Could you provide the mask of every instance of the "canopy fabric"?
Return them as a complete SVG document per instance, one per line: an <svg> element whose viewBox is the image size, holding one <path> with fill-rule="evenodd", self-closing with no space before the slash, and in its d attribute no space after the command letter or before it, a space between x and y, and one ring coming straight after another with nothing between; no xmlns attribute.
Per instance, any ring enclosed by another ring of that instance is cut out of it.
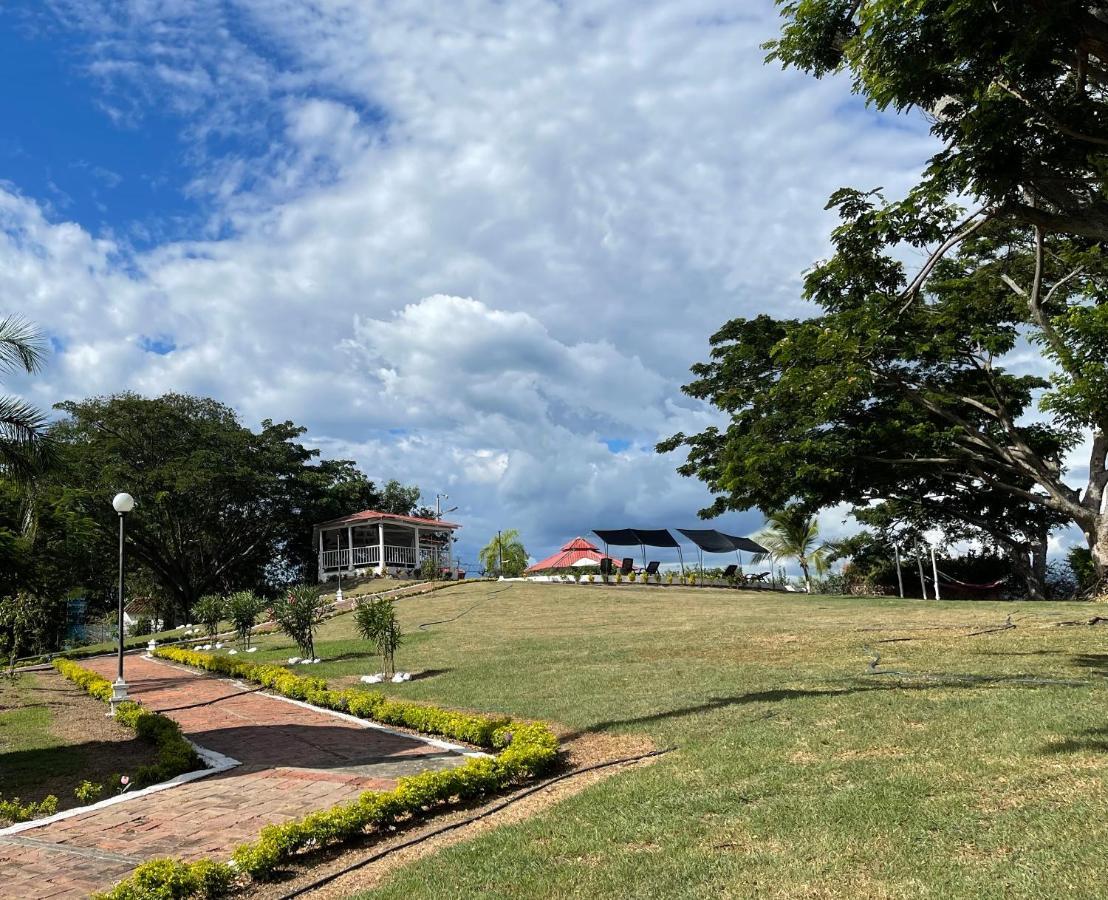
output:
<svg viewBox="0 0 1108 900"><path fill-rule="evenodd" d="M600 530L594 529L594 533L598 535L606 544L614 546L626 546L641 545L664 548L678 548L679 544L666 529L630 529Z"/></svg>
<svg viewBox="0 0 1108 900"><path fill-rule="evenodd" d="M594 529L593 533L597 534L604 543L613 546L628 546L637 545L641 544L633 529L624 529L604 530Z"/></svg>
<svg viewBox="0 0 1108 900"><path fill-rule="evenodd" d="M588 557L583 557L572 564L575 567L598 567L600 564L599 560Z"/></svg>
<svg viewBox="0 0 1108 900"><path fill-rule="evenodd" d="M732 540L727 536L713 529L676 529L702 550L711 553L727 553L732 552L736 549Z"/></svg>
<svg viewBox="0 0 1108 900"><path fill-rule="evenodd" d="M737 550L755 553L764 553L769 552L755 542L748 538L726 534L713 529L676 529L703 551L713 553L729 553Z"/></svg>
<svg viewBox="0 0 1108 900"><path fill-rule="evenodd" d="M769 552L768 550L749 538L727 535L723 536L730 539L734 544L736 550L746 551L760 554Z"/></svg>

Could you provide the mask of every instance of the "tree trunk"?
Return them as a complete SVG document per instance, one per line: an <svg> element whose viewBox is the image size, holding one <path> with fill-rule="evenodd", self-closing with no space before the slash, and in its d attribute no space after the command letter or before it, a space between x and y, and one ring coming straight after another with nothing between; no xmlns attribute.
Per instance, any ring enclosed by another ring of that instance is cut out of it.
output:
<svg viewBox="0 0 1108 900"><path fill-rule="evenodd" d="M1092 559L1098 578L1102 581L1108 577L1108 515L1098 515L1094 527L1087 533Z"/></svg>
<svg viewBox="0 0 1108 900"><path fill-rule="evenodd" d="M806 560L802 557L798 560L802 570L806 587L806 592L811 595L812 592L812 588L808 565Z"/></svg>

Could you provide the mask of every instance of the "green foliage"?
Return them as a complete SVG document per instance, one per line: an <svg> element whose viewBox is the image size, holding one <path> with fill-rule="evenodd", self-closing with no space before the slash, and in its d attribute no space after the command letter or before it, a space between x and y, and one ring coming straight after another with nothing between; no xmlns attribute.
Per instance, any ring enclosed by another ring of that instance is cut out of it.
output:
<svg viewBox="0 0 1108 900"><path fill-rule="evenodd" d="M227 616L230 620L241 645L246 648L250 647L253 628L266 608L266 602L251 591L239 591L230 595L226 600L225 608Z"/></svg>
<svg viewBox="0 0 1108 900"><path fill-rule="evenodd" d="M187 862L166 858L160 858L147 861L136 868L129 877L109 891L93 895L95 900L186 900L190 898L214 898L223 896L231 891L236 875L234 868L228 864L205 860Z"/></svg>
<svg viewBox="0 0 1108 900"><path fill-rule="evenodd" d="M1091 553L1088 548L1072 547L1067 553L1067 563L1076 583L1078 593L1091 593L1097 585L1099 579L1093 561Z"/></svg>
<svg viewBox="0 0 1108 900"><path fill-rule="evenodd" d="M102 797L105 785L84 780L74 791L76 799L83 805L91 804L96 802Z"/></svg>
<svg viewBox="0 0 1108 900"><path fill-rule="evenodd" d="M759 563L768 558L777 561L784 559L797 559L802 571L807 592L812 593L811 570L822 577L828 569L834 550L830 544L819 542L818 521L808 511L798 506L791 506L768 515L765 527L754 537L755 542L765 547L768 553L754 555L752 562Z"/></svg>
<svg viewBox="0 0 1108 900"><path fill-rule="evenodd" d="M381 658L384 674L391 676L395 670L395 652L401 643L402 635L394 604L390 599L380 597L358 602L352 612L356 629L363 639L371 643Z"/></svg>
<svg viewBox="0 0 1108 900"><path fill-rule="evenodd" d="M12 479L22 484L28 484L45 470L50 463L53 449L46 433L46 421L42 413L18 397L0 395L0 477ZM44 335L28 321L16 315L8 315L0 319L0 375L18 371L34 373L40 370L46 353Z"/></svg>
<svg viewBox="0 0 1108 900"><path fill-rule="evenodd" d="M13 823L28 821L33 819L52 815L57 812L58 798L53 795L49 795L39 802L22 803L19 798L13 798L6 800L0 797L0 819Z"/></svg>
<svg viewBox="0 0 1108 900"><path fill-rule="evenodd" d="M395 479L391 479L382 487L380 497L373 508L383 512L399 515L413 515L418 505L421 491L417 485L404 485Z"/></svg>
<svg viewBox="0 0 1108 900"><path fill-rule="evenodd" d="M59 631L64 622L65 604L58 600L51 600L26 592L20 592L10 597L0 597L0 653L9 661L9 676L14 674L15 661L21 657L43 652L56 645Z"/></svg>
<svg viewBox="0 0 1108 900"><path fill-rule="evenodd" d="M146 710L138 703L126 701L116 706L116 721L135 730L138 737L153 744L157 750L158 758L156 763L140 767L131 777L131 787L138 788L165 781L180 774L200 768L202 764L191 744L185 739L178 724L168 717ZM66 659L55 659L53 667L64 677L76 684L92 696L109 703L113 693L111 682L94 672Z"/></svg>
<svg viewBox="0 0 1108 900"><path fill-rule="evenodd" d="M374 506L380 494L351 461L317 459L319 452L298 442L305 429L292 423L264 421L258 432L244 426L231 408L208 398L171 394L151 399L128 393L58 405L64 417L50 429L60 448L61 461L46 485L65 514L93 524L92 538L74 549L75 570L84 572L81 554L100 560L112 558L119 524L106 499L123 487L135 496L138 504L127 520L131 562L156 581L185 617L201 596L244 586L264 594L315 571L316 560L309 524Z"/></svg>
<svg viewBox="0 0 1108 900"><path fill-rule="evenodd" d="M486 571L507 577L520 577L526 568L528 556L517 529L507 529L493 536L489 543L479 551L479 558Z"/></svg>
<svg viewBox="0 0 1108 900"><path fill-rule="evenodd" d="M220 623L226 615L226 599L218 595L210 594L202 597L195 604L193 608L193 618L204 626L205 632L210 636L217 635Z"/></svg>
<svg viewBox="0 0 1108 900"><path fill-rule="evenodd" d="M130 631L131 634L137 636L149 635L155 630L151 618L143 616L135 619Z"/></svg>
<svg viewBox="0 0 1108 900"><path fill-rule="evenodd" d="M322 596L321 588L315 585L301 584L282 592L274 602L272 608L273 620L281 630L297 644L302 656L309 659L314 658L314 634L331 603Z"/></svg>
<svg viewBox="0 0 1108 900"><path fill-rule="evenodd" d="M422 561L419 567L418 573L421 580L433 581L438 580L442 574L440 565L435 557L429 556Z"/></svg>

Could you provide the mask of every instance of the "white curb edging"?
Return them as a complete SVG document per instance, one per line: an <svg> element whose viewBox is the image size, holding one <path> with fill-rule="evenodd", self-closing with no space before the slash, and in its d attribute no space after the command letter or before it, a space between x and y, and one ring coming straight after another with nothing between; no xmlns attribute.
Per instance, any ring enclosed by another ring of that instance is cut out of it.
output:
<svg viewBox="0 0 1108 900"><path fill-rule="evenodd" d="M199 757L210 767L181 774L169 780L132 792L125 792L95 803L62 811L48 817L15 824L0 830L0 837L36 828L128 801L145 797L183 784L226 771L240 765L240 761L200 746L190 740L189 742Z"/></svg>

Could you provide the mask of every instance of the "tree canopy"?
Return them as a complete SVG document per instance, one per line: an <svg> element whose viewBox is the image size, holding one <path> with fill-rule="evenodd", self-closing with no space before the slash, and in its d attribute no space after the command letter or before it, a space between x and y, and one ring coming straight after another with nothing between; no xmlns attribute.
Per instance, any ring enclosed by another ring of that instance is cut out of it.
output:
<svg viewBox="0 0 1108 900"><path fill-rule="evenodd" d="M527 567L528 556L517 529L509 529L497 533L479 552L478 556L481 563L487 571L508 577L519 577Z"/></svg>
<svg viewBox="0 0 1108 900"><path fill-rule="evenodd" d="M117 526L109 498L123 489L137 498L136 508L129 516L128 531L131 558L173 598L180 612L186 613L200 596L247 588L271 593L314 572L316 561L310 538L311 524L380 504L378 489L350 460L317 460L318 452L298 442L305 429L290 422L264 421L257 432L242 424L232 409L212 399L175 394L150 399L129 393L58 405L64 416L50 430L59 447L59 463L47 486L58 514L85 527L84 552L102 561L113 557L110 548Z"/></svg>
<svg viewBox="0 0 1108 900"><path fill-rule="evenodd" d="M842 221L832 236L834 254L807 273L803 293L821 312L808 320L735 319L712 336L711 361L694 367L688 394L710 401L730 418L728 426L663 441L658 449L689 451L681 472L702 478L718 496L708 515L732 508L779 509L795 499L810 507L847 501L863 512L881 502L906 521L926 515L984 535L1019 557L1041 550L1051 527L1071 522L1083 530L1100 571L1108 567L1108 520L1103 509L1108 477L1108 314L1105 289L1106 264L1098 241L1108 234L1104 156L1108 148L1103 69L1108 31L1101 3L998 3L805 0L780 4L786 20L781 39L769 45L771 57L814 74L849 70L856 90L879 108L923 108L943 145L907 197L888 202L879 192L844 188L830 198ZM1066 455L1088 446L1088 466L1080 489L1071 486ZM916 250L924 253L922 265L910 272L903 263ZM973 201L971 214L950 201L955 195ZM1036 351L1051 367L1035 366Z"/></svg>

